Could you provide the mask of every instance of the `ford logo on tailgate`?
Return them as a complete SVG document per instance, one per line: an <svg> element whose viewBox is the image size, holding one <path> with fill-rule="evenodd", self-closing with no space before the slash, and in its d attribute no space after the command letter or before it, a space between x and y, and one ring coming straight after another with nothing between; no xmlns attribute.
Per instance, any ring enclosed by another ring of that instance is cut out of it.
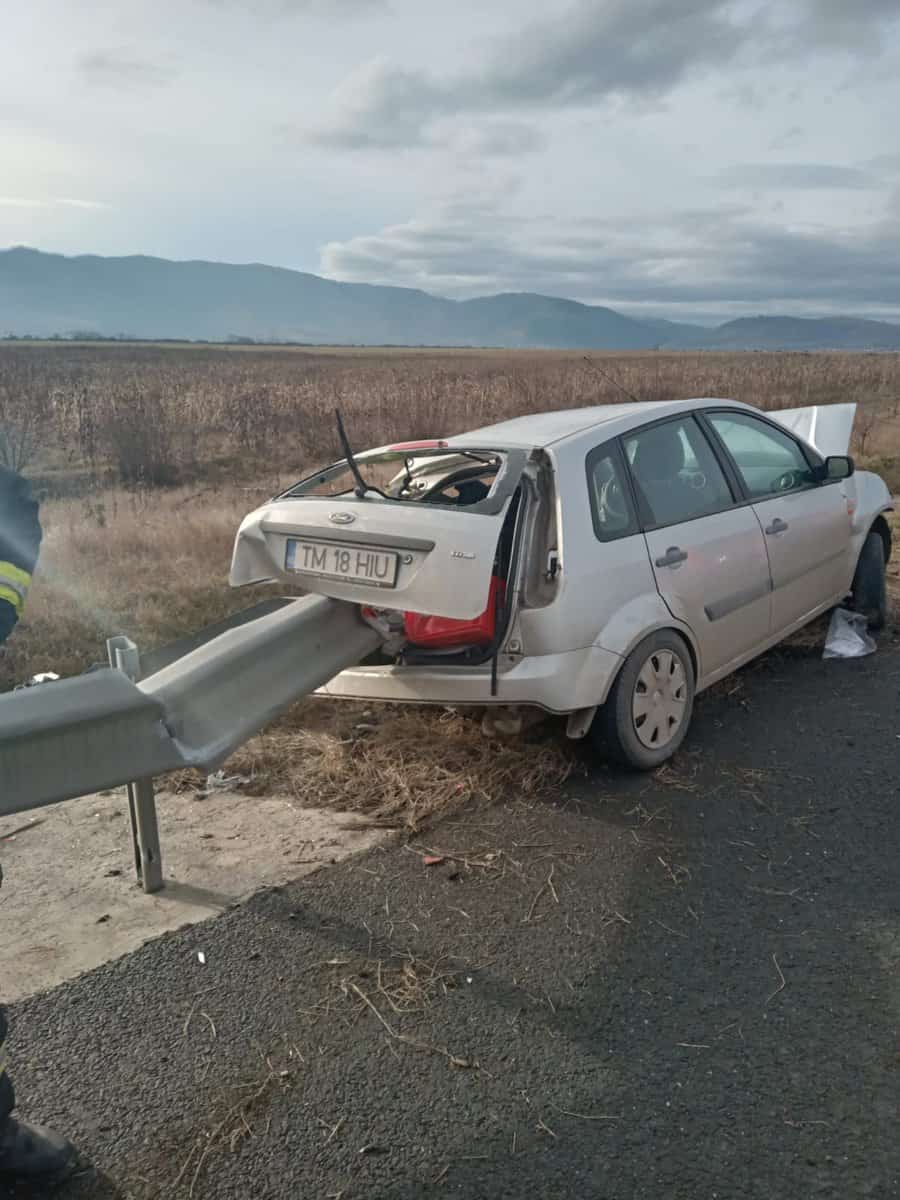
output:
<svg viewBox="0 0 900 1200"><path fill-rule="evenodd" d="M355 520L355 514L348 512L334 512L330 514L329 518L332 523L339 525L347 525L352 524Z"/></svg>

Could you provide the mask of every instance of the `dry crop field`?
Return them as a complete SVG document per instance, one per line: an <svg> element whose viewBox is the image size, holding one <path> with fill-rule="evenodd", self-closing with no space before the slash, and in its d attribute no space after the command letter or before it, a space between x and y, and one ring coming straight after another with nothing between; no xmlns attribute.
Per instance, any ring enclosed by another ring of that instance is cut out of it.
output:
<svg viewBox="0 0 900 1200"><path fill-rule="evenodd" d="M242 516L259 502L317 466L338 456L333 413L339 406L356 448L413 438L449 434L531 411L609 403L624 398L605 374L641 400L724 395L769 408L856 400L860 405L854 452L900 484L900 354L825 354L597 353L588 362L580 352L332 349L0 342L0 460L25 470L42 496L45 543L29 609L16 636L0 654L0 691L44 669L68 675L104 658L105 637L124 632L146 647L172 639L243 607L256 597L228 591L227 576L233 534ZM473 739L459 720L408 714L393 720L390 741L369 729L362 744L351 736L360 714L308 702L243 752L239 765L266 786L312 789L387 819L417 823L430 806L438 764L454 764L439 778L443 809L477 792L489 799L509 783L532 793L565 777L572 765L565 749L540 737L507 761ZM368 756L367 796L346 795L349 753Z"/></svg>

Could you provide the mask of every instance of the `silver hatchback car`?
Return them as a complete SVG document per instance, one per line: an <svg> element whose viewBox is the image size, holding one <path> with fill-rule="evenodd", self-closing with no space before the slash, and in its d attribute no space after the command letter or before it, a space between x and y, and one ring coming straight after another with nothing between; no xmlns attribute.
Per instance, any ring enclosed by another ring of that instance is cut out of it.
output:
<svg viewBox="0 0 900 1200"><path fill-rule="evenodd" d="M889 490L877 475L856 469L847 455L855 405L763 412L730 400L641 403L535 414L451 438L387 446L348 457L309 477L245 518L235 543L231 576L234 587L270 579L353 603L384 636L378 653L335 677L320 690L331 697L468 706L527 706L566 716L569 736L589 736L607 755L639 769L656 768L676 751L687 732L695 695L848 597L876 628L885 620L885 566L891 551Z"/></svg>

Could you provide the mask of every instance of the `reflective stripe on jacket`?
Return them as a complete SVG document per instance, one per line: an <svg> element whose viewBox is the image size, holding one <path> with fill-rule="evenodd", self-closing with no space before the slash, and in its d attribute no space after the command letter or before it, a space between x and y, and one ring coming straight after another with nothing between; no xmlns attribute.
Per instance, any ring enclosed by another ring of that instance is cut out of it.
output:
<svg viewBox="0 0 900 1200"><path fill-rule="evenodd" d="M17 616L21 615L31 581L30 573L8 562L0 561L0 600L4 600L11 604Z"/></svg>
<svg viewBox="0 0 900 1200"><path fill-rule="evenodd" d="M0 465L0 644L8 636L22 614L32 575L38 558L42 537L38 505L32 494L28 482L20 475Z"/></svg>

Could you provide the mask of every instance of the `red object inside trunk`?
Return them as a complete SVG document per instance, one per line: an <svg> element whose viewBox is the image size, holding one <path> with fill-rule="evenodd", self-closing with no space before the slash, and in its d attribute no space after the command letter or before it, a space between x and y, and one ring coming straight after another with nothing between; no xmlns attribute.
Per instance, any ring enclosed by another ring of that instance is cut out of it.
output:
<svg viewBox="0 0 900 1200"><path fill-rule="evenodd" d="M420 647L451 648L472 645L489 645L495 636L498 609L502 608L505 598L505 582L494 575L491 580L487 607L477 618L462 620L409 612L404 613L404 631L410 643Z"/></svg>

